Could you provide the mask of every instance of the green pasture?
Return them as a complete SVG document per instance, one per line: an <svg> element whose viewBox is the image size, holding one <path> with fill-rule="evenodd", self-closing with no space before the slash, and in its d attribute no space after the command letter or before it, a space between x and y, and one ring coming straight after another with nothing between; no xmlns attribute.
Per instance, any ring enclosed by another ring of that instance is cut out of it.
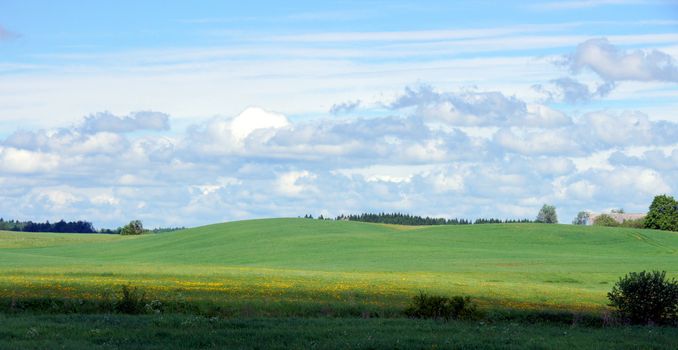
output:
<svg viewBox="0 0 678 350"><path fill-rule="evenodd" d="M265 219L218 224L169 233L135 236L0 232L0 299L7 303L28 298L58 298L97 299L125 284L141 287L151 299L172 300L205 305L236 316L383 315L397 314L418 291L448 295L471 295L483 308L551 309L600 312L606 308L606 294L618 278L628 272L653 269L666 270L670 276L678 276L678 233L638 229L537 224L508 224L414 227L303 219Z"/></svg>
<svg viewBox="0 0 678 350"><path fill-rule="evenodd" d="M392 319L318 318L268 318L228 319L187 315L152 315L134 316L113 314L105 315L0 315L0 349L159 349L417 349L649 349L675 349L678 328L665 327L627 327L597 328L541 324L527 324L511 322L496 322L492 323L459 321L439 322L427 320Z"/></svg>

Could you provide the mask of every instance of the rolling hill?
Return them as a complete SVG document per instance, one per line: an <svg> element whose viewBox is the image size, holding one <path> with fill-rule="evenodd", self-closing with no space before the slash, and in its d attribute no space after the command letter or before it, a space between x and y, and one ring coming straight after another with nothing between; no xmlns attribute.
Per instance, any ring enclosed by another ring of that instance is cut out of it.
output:
<svg viewBox="0 0 678 350"><path fill-rule="evenodd" d="M448 295L465 294L473 296L483 304L524 308L541 307L596 310L606 306L606 293L618 278L628 272L653 269L666 270L669 275L678 276L678 233L660 231L618 228L533 224L502 224L413 227L352 222L299 219L264 219L217 224L168 233L138 236L122 236L0 232L0 297L60 295L79 297L95 296L101 290L127 283L141 286L159 298L177 295L195 300L233 305L255 304L265 313L294 313L293 308L349 307L383 309L399 307L420 290Z"/></svg>

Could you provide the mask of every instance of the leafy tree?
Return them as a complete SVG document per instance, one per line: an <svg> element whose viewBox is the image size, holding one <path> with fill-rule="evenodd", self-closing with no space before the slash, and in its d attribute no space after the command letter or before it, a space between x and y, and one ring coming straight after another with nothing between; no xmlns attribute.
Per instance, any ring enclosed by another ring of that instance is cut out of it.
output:
<svg viewBox="0 0 678 350"><path fill-rule="evenodd" d="M620 225L616 220L609 215L605 214L600 214L602 215L597 216L594 221L594 225L598 226L602 226L615 227Z"/></svg>
<svg viewBox="0 0 678 350"><path fill-rule="evenodd" d="M584 211L580 211L572 222L572 224L577 225L587 225L590 218L590 214L589 213Z"/></svg>
<svg viewBox="0 0 678 350"><path fill-rule="evenodd" d="M654 198L644 222L645 228L674 231L678 231L678 203L672 196L664 195L659 195Z"/></svg>
<svg viewBox="0 0 678 350"><path fill-rule="evenodd" d="M675 279L667 280L665 271L655 271L649 272L643 271L639 273L633 272L619 279L608 296L611 306L615 307L622 318L634 324L669 324L678 320L678 283Z"/></svg>
<svg viewBox="0 0 678 350"><path fill-rule="evenodd" d="M625 212L623 208L618 208L620 209L613 209L612 208L611 213L624 214Z"/></svg>
<svg viewBox="0 0 678 350"><path fill-rule="evenodd" d="M145 230L144 230L142 222L139 220L132 220L129 224L125 225L122 229L120 233L122 235L138 235L143 234Z"/></svg>
<svg viewBox="0 0 678 350"><path fill-rule="evenodd" d="M546 223L553 224L558 223L557 215L555 206L551 205L544 204L540 211L539 212L535 221L539 223Z"/></svg>

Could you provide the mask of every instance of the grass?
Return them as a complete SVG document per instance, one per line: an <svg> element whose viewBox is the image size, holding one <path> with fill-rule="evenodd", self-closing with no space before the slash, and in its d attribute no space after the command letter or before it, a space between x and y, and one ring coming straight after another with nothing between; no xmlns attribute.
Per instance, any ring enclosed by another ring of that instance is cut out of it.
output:
<svg viewBox="0 0 678 350"><path fill-rule="evenodd" d="M626 348L673 349L678 329L657 327L602 327L607 311L606 294L619 277L631 271L659 269L678 277L678 233L642 229L529 224L415 227L301 219L269 219L220 224L161 234L134 236L0 232L0 349L65 348L140 349L217 348L257 349L294 348L350 349L355 348L502 348ZM486 315L482 322L452 321L448 323L403 319L403 311L413 296L422 293L445 295L471 295ZM129 316L113 313L122 285L138 286L158 314Z"/></svg>
<svg viewBox="0 0 678 350"><path fill-rule="evenodd" d="M654 269L666 270L670 276L678 276L678 233L651 230L563 225L512 224L416 227L302 219L267 219L218 224L163 234L135 236L0 232L0 299L7 303L16 298L102 298L101 293L127 283L143 288L151 298L182 301L221 309L224 314L254 316L361 315L364 311L393 316L419 291L443 295L470 294L485 308L552 309L599 312L606 308L606 294L616 280L627 272Z"/></svg>
<svg viewBox="0 0 678 350"><path fill-rule="evenodd" d="M494 323L453 321L446 323L424 320L392 319L293 318L241 319L226 319L184 315L153 315L137 316L115 315L0 315L0 349L36 349L57 348L80 349L190 349L213 348L240 349L471 349L675 349L675 341L678 337L678 329L658 327L634 327L594 328L571 326L566 327L544 324L532 325L510 322L498 322Z"/></svg>

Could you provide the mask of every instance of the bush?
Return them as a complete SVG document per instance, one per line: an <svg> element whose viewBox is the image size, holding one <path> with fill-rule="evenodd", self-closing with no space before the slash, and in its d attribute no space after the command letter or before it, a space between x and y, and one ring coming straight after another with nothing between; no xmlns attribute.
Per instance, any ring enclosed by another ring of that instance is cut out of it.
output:
<svg viewBox="0 0 678 350"><path fill-rule="evenodd" d="M133 288L128 285L123 285L121 288L121 292L120 297L117 301L115 307L115 311L126 314L140 314L146 312L146 297L145 292L140 291L139 289L135 287Z"/></svg>
<svg viewBox="0 0 678 350"><path fill-rule="evenodd" d="M541 223L545 223L554 224L558 223L557 215L555 206L544 204L537 216L535 221Z"/></svg>
<svg viewBox="0 0 678 350"><path fill-rule="evenodd" d="M616 227L620 225L616 220L609 215L605 214L601 214L594 219L594 225L597 226L601 226Z"/></svg>
<svg viewBox="0 0 678 350"><path fill-rule="evenodd" d="M633 272L619 279L608 296L611 306L615 307L622 320L635 324L668 324L675 323L678 319L678 283L675 279L667 280L665 271L657 271L647 272L643 271L639 273Z"/></svg>
<svg viewBox="0 0 678 350"><path fill-rule="evenodd" d="M139 220L133 220L128 224L123 227L120 232L121 235L139 235L144 233L145 231L142 222Z"/></svg>
<svg viewBox="0 0 678 350"><path fill-rule="evenodd" d="M674 231L678 231L678 203L672 196L664 195L659 195L654 198L644 222L645 228Z"/></svg>
<svg viewBox="0 0 678 350"><path fill-rule="evenodd" d="M415 318L423 318L442 319L446 320L453 319L479 319L480 313L477 309L476 305L472 303L470 297L455 296L451 298L434 295L430 295L420 292L420 294L414 297L411 304L406 308L405 313L408 317Z"/></svg>
<svg viewBox="0 0 678 350"><path fill-rule="evenodd" d="M639 219L634 219L624 220L622 224L620 224L621 227L636 228L637 228L641 229L645 227L645 221L644 217Z"/></svg>

